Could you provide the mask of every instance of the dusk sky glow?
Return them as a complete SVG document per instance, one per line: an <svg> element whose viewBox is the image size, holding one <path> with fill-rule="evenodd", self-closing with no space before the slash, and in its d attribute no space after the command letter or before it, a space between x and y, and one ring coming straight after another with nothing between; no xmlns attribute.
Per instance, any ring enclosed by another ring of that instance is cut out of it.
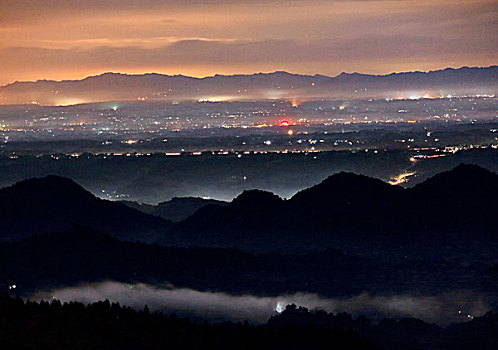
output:
<svg viewBox="0 0 498 350"><path fill-rule="evenodd" d="M134 73L154 72L198 76L263 72L284 70L296 73L336 75L343 71L382 74L398 71L425 70L465 66L485 66L497 64L498 45L496 40L498 3L493 0L406 0L402 1L382 0L377 1L349 0L267 1L263 0L239 1L219 0L205 1L111 0L107 1L51 0L1 0L0 23L0 85L19 80L54 79L78 79L107 71Z"/></svg>

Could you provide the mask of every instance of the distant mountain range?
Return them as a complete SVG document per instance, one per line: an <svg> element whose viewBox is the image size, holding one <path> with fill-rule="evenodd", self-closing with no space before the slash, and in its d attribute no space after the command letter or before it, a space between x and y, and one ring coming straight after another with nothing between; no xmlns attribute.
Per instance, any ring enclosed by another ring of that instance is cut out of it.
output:
<svg viewBox="0 0 498 350"><path fill-rule="evenodd" d="M203 78L197 78L179 75L172 76L153 73L138 75L132 75L116 73L107 73L78 80L55 81L41 80L34 82L17 82L0 87L0 104L16 104L37 103L43 105L61 105L113 101L167 101L200 100L204 101L245 100L335 98L386 98L437 97L456 94L495 94L498 89L498 65L488 67L464 67L457 69L448 68L438 71L394 73L386 75L373 75L354 73L343 73L334 77L319 75L305 75L293 74L281 71L248 75L235 75L227 76L219 75Z"/></svg>
<svg viewBox="0 0 498 350"><path fill-rule="evenodd" d="M498 234L495 221L498 193L498 175L475 165L460 165L452 170L439 174L412 188L406 189L388 184L380 180L350 173L334 174L319 184L298 193L286 201L271 193L258 190L245 191L230 203L207 204L201 200L190 199L177 207L179 213L167 208L182 199L155 207L145 207L145 213L121 203L98 199L71 180L55 176L26 180L0 190L0 241L18 241L33 235L67 230L75 226L83 226L106 233L120 240L159 243L165 246L198 247L224 247L237 248L255 253L269 252L292 253L317 250L333 247L371 257L376 248L385 252L383 259L388 259L409 256L417 258L434 256L432 249L438 249L437 258L463 258L473 261L495 261L498 257ZM165 211L171 217L189 216L176 224L157 216Z"/></svg>
<svg viewBox="0 0 498 350"><path fill-rule="evenodd" d="M153 205L144 204L131 201L120 201L120 203L148 214L161 217L174 222L182 221L193 214L198 210L210 204L215 204L221 206L228 204L227 202L212 199L208 199L192 197L174 197L173 199Z"/></svg>

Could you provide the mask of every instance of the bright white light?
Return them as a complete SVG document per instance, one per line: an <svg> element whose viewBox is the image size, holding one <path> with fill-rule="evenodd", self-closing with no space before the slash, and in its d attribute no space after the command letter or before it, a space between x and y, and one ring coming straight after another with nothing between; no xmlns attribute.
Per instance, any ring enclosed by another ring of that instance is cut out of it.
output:
<svg viewBox="0 0 498 350"><path fill-rule="evenodd" d="M281 304L279 303L281 302L278 302L276 307L275 310L276 312L281 313L283 310L283 308Z"/></svg>

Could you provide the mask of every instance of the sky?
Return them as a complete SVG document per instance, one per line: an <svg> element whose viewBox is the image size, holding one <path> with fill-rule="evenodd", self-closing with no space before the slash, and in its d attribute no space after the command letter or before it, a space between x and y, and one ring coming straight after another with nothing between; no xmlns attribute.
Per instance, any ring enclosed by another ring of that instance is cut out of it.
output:
<svg viewBox="0 0 498 350"><path fill-rule="evenodd" d="M109 71L136 74L150 72L204 76L219 74L246 74L284 70L294 73L336 75L344 71L377 74L404 71L420 70L424 71L450 67L494 65L498 63L498 0L248 0L244 1L216 0L0 0L0 85L16 81L44 79L79 79Z"/></svg>

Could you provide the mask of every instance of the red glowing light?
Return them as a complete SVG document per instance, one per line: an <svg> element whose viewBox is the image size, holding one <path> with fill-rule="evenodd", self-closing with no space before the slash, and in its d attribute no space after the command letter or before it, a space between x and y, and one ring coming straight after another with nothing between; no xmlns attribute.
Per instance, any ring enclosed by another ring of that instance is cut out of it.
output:
<svg viewBox="0 0 498 350"><path fill-rule="evenodd" d="M280 126L284 127L289 126L289 121L285 120L283 120L280 122Z"/></svg>

